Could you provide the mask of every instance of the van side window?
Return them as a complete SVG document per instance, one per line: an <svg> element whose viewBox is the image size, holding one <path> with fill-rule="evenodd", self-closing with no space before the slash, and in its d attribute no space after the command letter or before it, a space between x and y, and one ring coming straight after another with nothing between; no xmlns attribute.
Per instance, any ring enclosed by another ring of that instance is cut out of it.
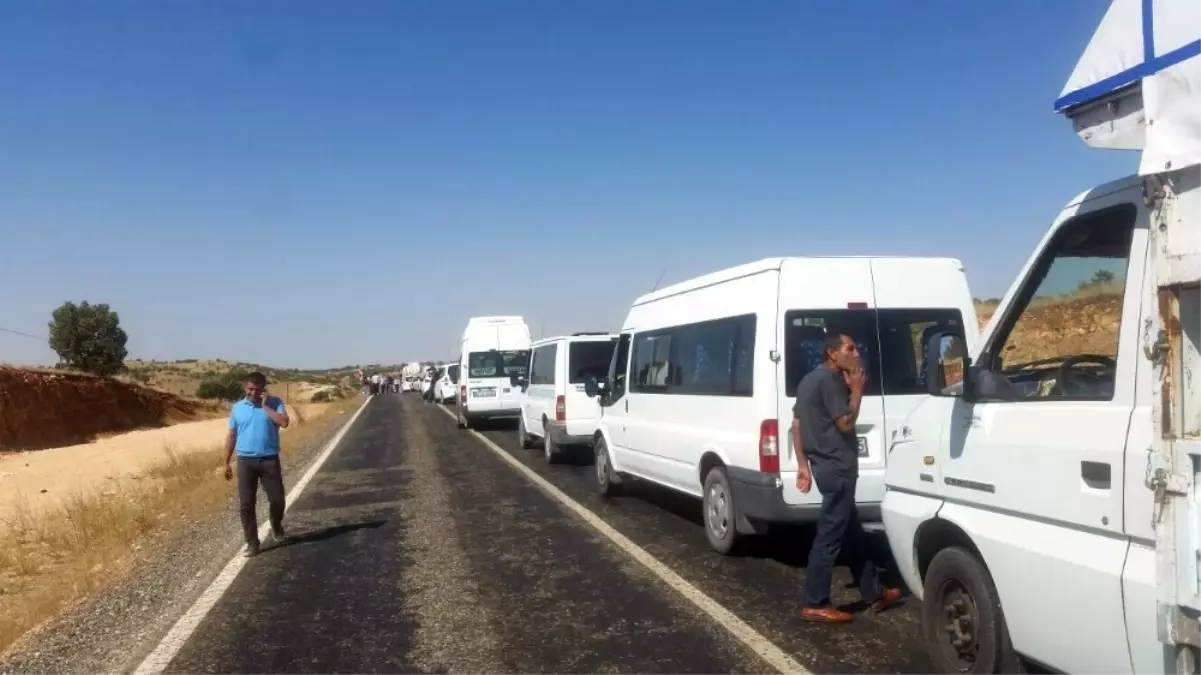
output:
<svg viewBox="0 0 1201 675"><path fill-rule="evenodd" d="M640 392L691 395L751 396L753 389L753 363L756 317L752 314L671 327L637 335L634 340L633 373L634 383L631 390Z"/></svg>
<svg viewBox="0 0 1201 675"><path fill-rule="evenodd" d="M672 337L670 333L660 332L639 333L634 339L632 363L632 374L633 380L630 390L638 392L666 392L671 367L670 356Z"/></svg>
<svg viewBox="0 0 1201 675"><path fill-rule="evenodd" d="M669 386L669 393L695 395L730 395L751 396L753 388L753 356L755 333L755 314L703 322L673 328L673 361L676 365Z"/></svg>
<svg viewBox="0 0 1201 675"><path fill-rule="evenodd" d="M951 329L963 336L963 321L961 312L955 309L905 308L883 309L790 311L785 313L785 367L787 391L792 397L802 377L825 363L820 344L827 334L846 333L854 339L868 372L868 380L865 395L900 395L925 394L923 344L932 331Z"/></svg>
<svg viewBox="0 0 1201 675"><path fill-rule="evenodd" d="M1128 265L1137 210L1134 204L1124 204L1079 216L1063 224L1051 240L1015 298L982 361L990 371L1003 377L1010 386L997 393L1002 400L1112 400L1114 395L1119 336Z"/></svg>
<svg viewBox="0 0 1201 675"><path fill-rule="evenodd" d="M612 384L612 390L608 397L611 400L617 400L624 396L626 389L626 382L631 342L631 336L623 333L619 338L610 365L608 381Z"/></svg>
<svg viewBox="0 0 1201 675"><path fill-rule="evenodd" d="M557 342L552 344L544 345L534 350L532 360L532 368L529 381L531 385L553 385L557 358Z"/></svg>

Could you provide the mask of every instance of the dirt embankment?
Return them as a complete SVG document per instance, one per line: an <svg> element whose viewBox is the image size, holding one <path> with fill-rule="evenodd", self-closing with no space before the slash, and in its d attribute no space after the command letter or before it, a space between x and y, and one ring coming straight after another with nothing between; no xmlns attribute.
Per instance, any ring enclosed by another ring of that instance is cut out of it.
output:
<svg viewBox="0 0 1201 675"><path fill-rule="evenodd" d="M1066 355L1094 354L1117 358L1119 324L1121 319L1122 299L1118 294L1102 294L1082 297L1068 297L1034 301L1014 326L1014 334L1009 337L1004 357L1005 364L1015 364ZM976 308L982 330L996 309L996 305L982 305Z"/></svg>
<svg viewBox="0 0 1201 675"><path fill-rule="evenodd" d="M79 374L25 370L0 367L0 450L33 450L88 442L100 435L208 418L220 413L219 405L183 398L151 389L114 380Z"/></svg>

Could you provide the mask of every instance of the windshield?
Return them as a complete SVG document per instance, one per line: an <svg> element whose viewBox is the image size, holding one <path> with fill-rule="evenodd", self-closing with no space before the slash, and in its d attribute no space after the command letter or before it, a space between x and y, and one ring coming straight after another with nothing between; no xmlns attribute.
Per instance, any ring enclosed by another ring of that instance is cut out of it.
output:
<svg viewBox="0 0 1201 675"><path fill-rule="evenodd" d="M508 377L515 374L521 376L527 373L530 350L497 351L492 350L484 352L470 352L468 358L468 376L472 378L503 377Z"/></svg>
<svg viewBox="0 0 1201 675"><path fill-rule="evenodd" d="M606 377L614 349L617 342L617 338L605 341L586 341L574 342L570 344L568 365L569 371L569 384L583 384L589 374L599 381Z"/></svg>

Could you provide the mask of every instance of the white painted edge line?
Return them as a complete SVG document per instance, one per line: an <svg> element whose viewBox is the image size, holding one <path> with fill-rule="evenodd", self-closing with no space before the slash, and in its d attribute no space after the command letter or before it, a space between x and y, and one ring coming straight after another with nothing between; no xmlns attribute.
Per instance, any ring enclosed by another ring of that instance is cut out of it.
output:
<svg viewBox="0 0 1201 675"><path fill-rule="evenodd" d="M799 675L807 675L811 672L788 654L721 605L694 586L607 523L593 512L574 500L478 431L468 430L490 450L549 495L568 508L625 552L646 567L661 580L699 608L754 652L779 673L793 673ZM440 404L441 410L457 421L456 414Z"/></svg>
<svg viewBox="0 0 1201 675"><path fill-rule="evenodd" d="M242 554L245 549L244 545L195 602L177 621L156 647L133 672L138 675L160 675L175 657L208 613L228 589L248 560ZM369 397L326 445L297 482L286 495L285 512L292 506L373 398ZM264 538L270 529L269 520L264 520L259 526L259 537Z"/></svg>

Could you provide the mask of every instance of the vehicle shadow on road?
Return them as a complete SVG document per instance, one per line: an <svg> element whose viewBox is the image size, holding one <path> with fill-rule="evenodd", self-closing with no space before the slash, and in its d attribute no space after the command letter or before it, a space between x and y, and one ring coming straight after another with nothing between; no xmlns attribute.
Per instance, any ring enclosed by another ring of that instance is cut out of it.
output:
<svg viewBox="0 0 1201 675"><path fill-rule="evenodd" d="M314 543L337 537L351 532L368 529L375 529L384 525L387 521L382 519L351 524L338 525L297 534L290 535L283 541L268 550L273 550L301 544Z"/></svg>

